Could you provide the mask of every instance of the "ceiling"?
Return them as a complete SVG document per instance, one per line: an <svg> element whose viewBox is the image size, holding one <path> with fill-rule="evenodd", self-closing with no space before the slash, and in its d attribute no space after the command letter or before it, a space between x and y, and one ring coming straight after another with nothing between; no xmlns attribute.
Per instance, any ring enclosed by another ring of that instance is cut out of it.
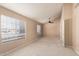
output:
<svg viewBox="0 0 79 59"><path fill-rule="evenodd" d="M61 10L63 4L59 3L1 3L0 5L1 5L11 10L23 15L31 18L41 23L44 23L48 21L49 16L53 16L51 17L58 16L60 14Z"/></svg>

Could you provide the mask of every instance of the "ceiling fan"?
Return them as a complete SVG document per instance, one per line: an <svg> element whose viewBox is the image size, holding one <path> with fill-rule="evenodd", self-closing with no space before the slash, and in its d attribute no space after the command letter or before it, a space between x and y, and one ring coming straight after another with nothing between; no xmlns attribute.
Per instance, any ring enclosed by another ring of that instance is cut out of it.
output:
<svg viewBox="0 0 79 59"><path fill-rule="evenodd" d="M53 21L51 21L51 17L47 18L49 19L48 23L54 23L54 19Z"/></svg>

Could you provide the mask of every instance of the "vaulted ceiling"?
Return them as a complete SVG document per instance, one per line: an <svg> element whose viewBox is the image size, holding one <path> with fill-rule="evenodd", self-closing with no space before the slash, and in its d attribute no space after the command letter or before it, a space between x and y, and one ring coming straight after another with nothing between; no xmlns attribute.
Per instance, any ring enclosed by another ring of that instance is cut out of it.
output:
<svg viewBox="0 0 79 59"><path fill-rule="evenodd" d="M59 16L59 15L61 11L62 5L64 4L60 3L4 3L0 4L1 5L11 10L23 15L31 18L35 20L36 21L41 22L39 23L44 23L48 21L48 19L50 16L54 17L55 16Z"/></svg>

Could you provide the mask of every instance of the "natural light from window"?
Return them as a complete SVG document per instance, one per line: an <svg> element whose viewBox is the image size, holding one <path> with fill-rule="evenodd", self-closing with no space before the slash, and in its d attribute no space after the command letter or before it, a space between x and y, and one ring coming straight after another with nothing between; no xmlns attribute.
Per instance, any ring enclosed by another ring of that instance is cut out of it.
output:
<svg viewBox="0 0 79 59"><path fill-rule="evenodd" d="M1 41L3 42L17 39L24 38L25 38L25 23L18 19L11 17L3 15L1 15Z"/></svg>

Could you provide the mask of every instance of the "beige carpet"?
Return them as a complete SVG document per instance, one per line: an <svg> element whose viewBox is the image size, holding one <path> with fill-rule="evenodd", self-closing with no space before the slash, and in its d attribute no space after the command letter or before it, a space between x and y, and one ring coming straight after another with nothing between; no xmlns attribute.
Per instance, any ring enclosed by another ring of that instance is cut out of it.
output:
<svg viewBox="0 0 79 59"><path fill-rule="evenodd" d="M8 54L8 56L76 56L77 54L70 48L64 48L61 44L61 40L59 40L59 39L55 37L56 38L48 38L44 37L44 38L39 39L35 42L21 49L17 50L12 53Z"/></svg>

